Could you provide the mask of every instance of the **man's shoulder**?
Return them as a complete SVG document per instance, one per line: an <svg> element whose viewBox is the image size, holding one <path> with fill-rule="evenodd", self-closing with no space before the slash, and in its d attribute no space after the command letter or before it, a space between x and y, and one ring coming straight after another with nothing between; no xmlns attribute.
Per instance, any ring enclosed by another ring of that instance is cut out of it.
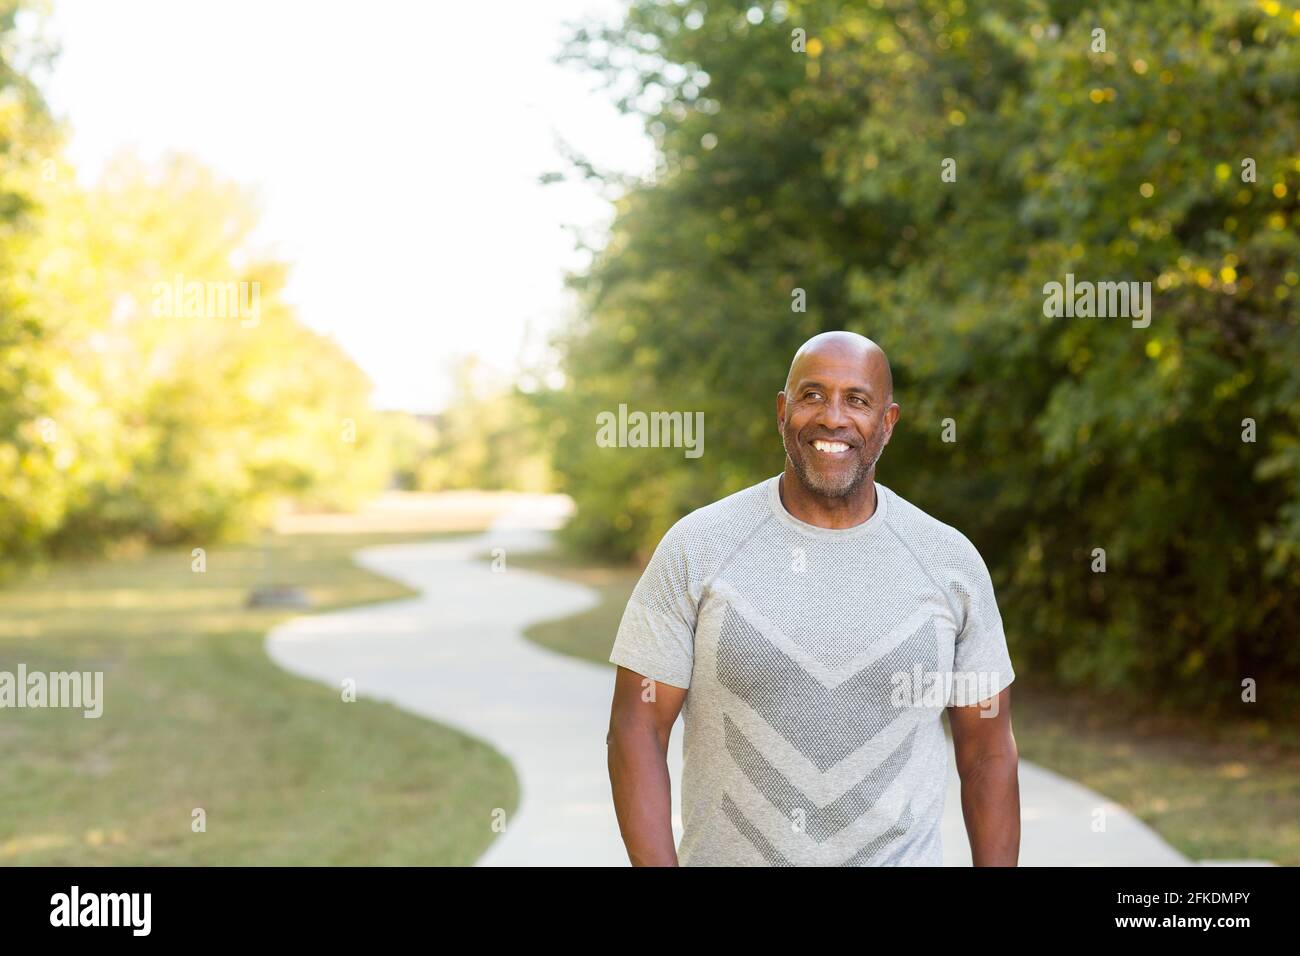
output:
<svg viewBox="0 0 1300 956"><path fill-rule="evenodd" d="M886 486L878 484L889 497L888 523L919 559L940 567L968 567L974 562L982 563L982 559L975 545L964 533L930 514Z"/></svg>
<svg viewBox="0 0 1300 956"><path fill-rule="evenodd" d="M689 512L673 524L663 539L677 546L698 550L713 550L745 537L771 513L768 500L770 477Z"/></svg>

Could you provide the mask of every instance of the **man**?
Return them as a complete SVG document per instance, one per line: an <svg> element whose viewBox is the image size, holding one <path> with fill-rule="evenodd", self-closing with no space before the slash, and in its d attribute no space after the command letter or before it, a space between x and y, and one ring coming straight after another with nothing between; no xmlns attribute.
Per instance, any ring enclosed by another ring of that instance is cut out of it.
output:
<svg viewBox="0 0 1300 956"><path fill-rule="evenodd" d="M1016 865L1019 846L1018 754L1011 730L1009 688L1014 676L987 567L969 540L875 481L875 467L899 417L887 356L873 341L849 332L826 332L811 339L797 351L775 409L787 457L782 473L685 516L661 540L625 611L609 660L618 665L608 742L610 778L622 837L635 865L940 865L940 828L946 788L947 746L939 715L948 711L974 865ZM685 721L681 848L674 848L666 745L679 711Z"/></svg>

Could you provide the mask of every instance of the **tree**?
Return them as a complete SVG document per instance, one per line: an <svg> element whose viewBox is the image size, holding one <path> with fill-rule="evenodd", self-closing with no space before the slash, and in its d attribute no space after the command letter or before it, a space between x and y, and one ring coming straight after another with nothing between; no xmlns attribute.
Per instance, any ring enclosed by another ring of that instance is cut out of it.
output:
<svg viewBox="0 0 1300 956"><path fill-rule="evenodd" d="M285 265L256 255L248 240L257 215L248 195L187 158L173 156L154 168L123 157L90 191L78 188L69 173L41 190L40 232L28 243L20 273L25 300L45 332L40 348L28 348L28 361L47 371L50 383L39 402L43 418L58 429L52 445L57 476L33 495L58 504L56 519L42 533L54 550L90 550L128 536L162 543L243 535L263 524L284 499L341 507L383 486L387 479L384 440L369 406L370 382L335 343L302 327L281 299Z"/></svg>
<svg viewBox="0 0 1300 956"><path fill-rule="evenodd" d="M563 338L567 389L546 399L564 423L556 470L580 506L572 537L614 553L645 553L678 515L778 470L782 458L771 405L795 346L817 330L846 327L880 340L892 358L903 421L881 464L881 480L975 539L992 566L1018 660L1067 684L1142 694L1159 682L1161 702L1218 711L1240 706L1240 679L1271 677L1273 712L1295 703L1300 647L1300 361L1296 311L1299 25L1276 4L1003 2L670 4L642 0L616 28L579 30L566 54L605 75L626 108L642 111L661 153L658 170L621 199L608 243L576 283L585 311ZM693 462L664 450L614 451L594 446L594 414L617 405L703 410L710 430L707 454ZM1055 318L1045 314L1044 286L1067 277L1152 283L1152 320ZM1091 571L1093 549L1106 549L1107 573ZM1258 441L1241 441L1246 418L1256 422ZM944 420L956 422L958 441L942 441ZM794 29L806 32L802 53L791 48ZM1243 182L1247 158L1259 179ZM802 289L807 312L791 310Z"/></svg>

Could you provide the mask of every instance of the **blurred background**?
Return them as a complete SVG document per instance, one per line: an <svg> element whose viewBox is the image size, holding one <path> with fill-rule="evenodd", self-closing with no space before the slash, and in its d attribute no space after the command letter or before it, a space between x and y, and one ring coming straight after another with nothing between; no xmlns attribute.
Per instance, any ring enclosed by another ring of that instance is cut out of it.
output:
<svg viewBox="0 0 1300 956"><path fill-rule="evenodd" d="M602 664L640 565L677 517L781 469L773 405L795 347L818 331L844 327L875 338L891 356L902 419L878 470L881 482L971 537L992 571L1018 675L1016 733L1024 756L1105 794L1189 856L1300 862L1300 217L1300 9L1275 0L742 2L693 0L370 4L3 0L0 28L0 668L105 670L112 697L102 722L52 712L0 713L0 863L473 863L494 838L482 815L519 797L512 764L483 741L385 704L363 702L340 718L336 691L290 677L266 659L261 639L291 612L261 592L324 611L413 593L350 560L356 548L482 531L525 494L564 493L575 508L550 548L518 565L592 590L592 609L529 627L528 641ZM705 453L600 446L595 416L620 406L705 414ZM1046 318L1042 286L1065 278L1151 282L1153 321ZM196 844L189 819L201 800L240 822Z"/></svg>

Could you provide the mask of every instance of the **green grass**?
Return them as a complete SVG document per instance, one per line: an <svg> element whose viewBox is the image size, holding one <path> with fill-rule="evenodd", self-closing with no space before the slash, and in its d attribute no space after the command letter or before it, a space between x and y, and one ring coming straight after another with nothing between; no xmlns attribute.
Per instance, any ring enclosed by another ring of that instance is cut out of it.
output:
<svg viewBox="0 0 1300 956"><path fill-rule="evenodd" d="M1258 722L1216 723L1194 718L1155 718L1119 701L1061 695L1018 676L1013 692L1014 733L1022 757L1080 782L1134 813L1191 859L1267 859L1283 865L1300 865L1300 746L1293 735ZM524 635L544 647L591 661L606 663L623 610L640 573L635 568L603 566L559 552L513 556L512 564L591 586L600 594L600 605L579 615L533 626Z"/></svg>
<svg viewBox="0 0 1300 956"><path fill-rule="evenodd" d="M624 609L640 574L636 568L595 564L559 551L548 551L511 555L511 564L518 568L537 571L578 583L594 589L599 594L599 602L591 609L566 618L538 623L525 630L525 637L540 645L564 654L601 663L607 663Z"/></svg>
<svg viewBox="0 0 1300 956"><path fill-rule="evenodd" d="M265 633L292 613L243 606L249 588L268 581L305 586L320 610L408 596L410 591L351 564L351 551L370 544L429 539L437 535L276 535L266 546L209 549L206 573L192 573L190 550L161 551L128 559L57 564L9 583L0 593L0 670L104 670L104 715L92 720L73 710L0 710L0 863L52 865L404 865L472 863L492 841L491 811L517 807L518 784L506 759L474 738L373 701L342 702L340 691L291 676L274 665L264 652ZM206 812L206 833L191 832L193 809Z"/></svg>

